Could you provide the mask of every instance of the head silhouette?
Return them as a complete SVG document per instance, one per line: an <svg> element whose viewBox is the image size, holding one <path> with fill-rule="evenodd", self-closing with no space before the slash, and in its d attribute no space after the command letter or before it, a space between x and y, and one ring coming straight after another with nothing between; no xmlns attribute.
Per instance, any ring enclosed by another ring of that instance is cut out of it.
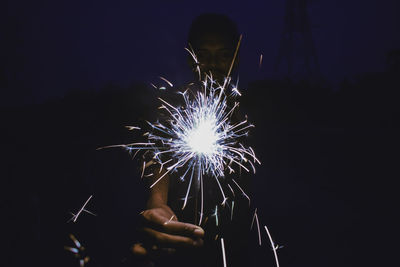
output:
<svg viewBox="0 0 400 267"><path fill-rule="evenodd" d="M203 14L194 19L189 30L188 43L193 49L197 57L202 75L211 73L214 79L221 83L229 70L239 38L239 34L236 24L227 16L220 14L209 13L207 14ZM189 59L189 63L194 70L196 65L191 56ZM237 60L236 58L234 68L237 64Z"/></svg>

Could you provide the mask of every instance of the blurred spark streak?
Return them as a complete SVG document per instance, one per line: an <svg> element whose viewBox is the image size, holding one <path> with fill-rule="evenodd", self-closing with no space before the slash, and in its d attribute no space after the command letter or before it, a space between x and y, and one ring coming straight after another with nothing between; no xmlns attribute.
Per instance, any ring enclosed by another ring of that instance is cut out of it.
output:
<svg viewBox="0 0 400 267"><path fill-rule="evenodd" d="M242 35L240 35L238 43L235 50L229 70L226 76L227 77L224 81L224 83L222 87L223 89L226 88L226 83L227 85L228 78L230 78L230 76L234 63L236 59L239 48L241 43L242 37ZM221 92L222 94L222 91Z"/></svg>
<svg viewBox="0 0 400 267"><path fill-rule="evenodd" d="M218 221L219 223L218 218L218 206L216 205L214 214L213 215L215 216L216 220L216 226L220 225L219 224Z"/></svg>
<svg viewBox="0 0 400 267"><path fill-rule="evenodd" d="M139 130L142 128L135 126L125 126L127 129L131 131L132 130Z"/></svg>
<svg viewBox="0 0 400 267"><path fill-rule="evenodd" d="M95 150L100 150L110 148L115 148L119 147L124 148L129 150L138 149L146 149L148 148L140 147L133 147L136 146L151 146L156 144L154 143L133 143L129 144L126 144L112 145L100 147Z"/></svg>
<svg viewBox="0 0 400 267"><path fill-rule="evenodd" d="M98 216L96 214L86 209L84 209L82 210L89 214L93 216Z"/></svg>
<svg viewBox="0 0 400 267"><path fill-rule="evenodd" d="M94 216L98 216L97 215L91 212L84 208L86 207L86 206L93 196L94 195L90 195L90 196L86 201L79 211L75 214L71 212L71 213L73 216L68 222L72 221L71 220L75 223L82 212L85 212Z"/></svg>
<svg viewBox="0 0 400 267"><path fill-rule="evenodd" d="M259 241L259 245L261 246L261 235L259 223L258 217L257 213L255 213L255 217L257 226Z"/></svg>
<svg viewBox="0 0 400 267"><path fill-rule="evenodd" d="M231 214L231 222L233 218L234 202L233 199L232 201Z"/></svg>
<svg viewBox="0 0 400 267"><path fill-rule="evenodd" d="M170 87L173 87L173 84L165 78L161 76L159 76L159 78L166 82Z"/></svg>
<svg viewBox="0 0 400 267"><path fill-rule="evenodd" d="M203 216L203 207L204 209L203 205L204 200L203 185L203 180L201 176L202 176L200 172L199 176L200 182L201 202L200 200L201 205L200 214L199 225L201 225Z"/></svg>
<svg viewBox="0 0 400 267"><path fill-rule="evenodd" d="M254 221L256 221L258 234L259 242L260 247L261 245L261 233L259 223L257 212L257 208L256 207L253 217L252 222L250 227L250 231L253 227L254 223Z"/></svg>
<svg viewBox="0 0 400 267"><path fill-rule="evenodd" d="M256 212L257 212L257 208L256 208L253 216L252 221L250 228L251 231L252 229L254 224Z"/></svg>
<svg viewBox="0 0 400 267"><path fill-rule="evenodd" d="M200 64L195 53L194 52L193 48L192 47L190 43L189 45L190 49L186 48L185 49L191 56L193 59L195 63L196 68L196 72L197 71L199 76L199 80L203 79L201 77L201 75Z"/></svg>
<svg viewBox="0 0 400 267"><path fill-rule="evenodd" d="M228 199L225 195L221 185L218 179L218 177L215 177L215 181L216 180L222 194L223 198L223 200L221 204L223 206L225 206L226 200Z"/></svg>
<svg viewBox="0 0 400 267"><path fill-rule="evenodd" d="M227 184L228 187L231 191L234 199L235 195L234 191L230 185L231 184Z"/></svg>
<svg viewBox="0 0 400 267"><path fill-rule="evenodd" d="M186 194L184 201L184 203L182 207L182 211L185 207L187 202L188 197L192 182L194 171L196 169L192 168L192 171L189 183ZM185 172L187 173L187 172L189 169Z"/></svg>
<svg viewBox="0 0 400 267"><path fill-rule="evenodd" d="M231 95L236 96L242 96L242 95L239 90L238 88L239 78L239 76L236 82L236 84L231 90Z"/></svg>
<svg viewBox="0 0 400 267"><path fill-rule="evenodd" d="M262 66L263 54L260 54L259 64L259 68L263 67Z"/></svg>
<svg viewBox="0 0 400 267"><path fill-rule="evenodd" d="M68 247L69 246L64 246L64 249L71 252L75 254L78 254L79 252L80 251L76 248Z"/></svg>
<svg viewBox="0 0 400 267"><path fill-rule="evenodd" d="M249 207L250 205L250 199L246 193L244 191L234 179L232 177L232 180L236 185L242 193L248 200L249 202Z"/></svg>
<svg viewBox="0 0 400 267"><path fill-rule="evenodd" d="M267 227L268 226L264 226L265 229L269 238L271 245L272 248L274 253L275 263L276 261L276 266L279 267L279 262L278 257L275 246L269 231Z"/></svg>
<svg viewBox="0 0 400 267"><path fill-rule="evenodd" d="M146 167L146 163L147 162L143 161L143 165L141 174L141 178L143 178L145 169Z"/></svg>
<svg viewBox="0 0 400 267"><path fill-rule="evenodd" d="M70 239L73 241L76 247L76 248L71 247L67 246L64 246L64 249L73 253L73 255L74 253L76 258L79 258L79 263L81 267L84 267L85 263L88 263L90 259L90 257L88 256L83 256L79 253L85 251L85 249L73 234L69 234Z"/></svg>
<svg viewBox="0 0 400 267"><path fill-rule="evenodd" d="M80 243L73 234L70 234L69 236L72 241L73 241L77 248L81 249L81 244Z"/></svg>
<svg viewBox="0 0 400 267"><path fill-rule="evenodd" d="M223 260L223 266L225 267L227 266L226 261L225 247L223 238L221 236L221 245Z"/></svg>

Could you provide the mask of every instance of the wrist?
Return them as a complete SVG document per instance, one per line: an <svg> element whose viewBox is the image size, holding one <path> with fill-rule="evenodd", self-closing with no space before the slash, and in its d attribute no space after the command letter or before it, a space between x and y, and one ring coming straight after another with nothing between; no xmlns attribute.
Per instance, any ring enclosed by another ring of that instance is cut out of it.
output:
<svg viewBox="0 0 400 267"><path fill-rule="evenodd" d="M147 209L150 209L163 207L167 206L167 199L166 199L158 194L151 194L149 197L149 198L146 205Z"/></svg>

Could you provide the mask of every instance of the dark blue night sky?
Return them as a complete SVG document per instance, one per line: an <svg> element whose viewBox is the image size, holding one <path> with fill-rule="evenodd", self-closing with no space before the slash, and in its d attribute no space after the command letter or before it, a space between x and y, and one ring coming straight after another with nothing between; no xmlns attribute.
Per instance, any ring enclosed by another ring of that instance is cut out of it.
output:
<svg viewBox="0 0 400 267"><path fill-rule="evenodd" d="M249 81L273 77L282 73L273 72L273 63L277 56L284 19L284 1L177 1L82 1L8 1L4 4L1 12L2 30L1 70L3 79L1 105L18 105L30 103L39 103L50 98L60 97L72 89L100 89L110 82L125 87L136 81L147 83L157 81L157 77L161 75L180 84L191 78L186 63L186 36L191 20L197 15L204 12L219 12L227 14L236 21L244 38L242 43L240 75L244 88ZM386 53L400 46L398 10L399 6L398 1L310 1L308 12L314 41L322 75L333 88L345 77L350 77L358 73L384 71L385 65ZM263 53L263 68L258 70L259 55Z"/></svg>

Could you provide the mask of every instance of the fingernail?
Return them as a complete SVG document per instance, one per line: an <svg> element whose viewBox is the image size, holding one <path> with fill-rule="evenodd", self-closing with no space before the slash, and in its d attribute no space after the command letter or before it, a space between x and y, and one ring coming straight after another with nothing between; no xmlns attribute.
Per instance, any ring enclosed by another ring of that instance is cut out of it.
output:
<svg viewBox="0 0 400 267"><path fill-rule="evenodd" d="M204 230L201 228L196 228L193 233L194 233L195 236L199 237L203 237L204 235Z"/></svg>

